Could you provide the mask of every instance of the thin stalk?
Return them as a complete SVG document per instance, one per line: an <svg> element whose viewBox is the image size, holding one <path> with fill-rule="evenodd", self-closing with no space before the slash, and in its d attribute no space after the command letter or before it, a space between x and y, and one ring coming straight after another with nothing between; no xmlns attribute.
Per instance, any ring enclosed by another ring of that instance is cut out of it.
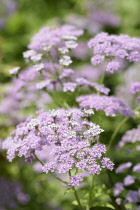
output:
<svg viewBox="0 0 140 210"><path fill-rule="evenodd" d="M55 68L54 64L51 57L49 53L47 53L48 59L52 67L52 69L55 75L55 73L57 73L56 69Z"/></svg>
<svg viewBox="0 0 140 210"><path fill-rule="evenodd" d="M115 129L111 137L110 142L107 149L107 153L109 151L113 144L113 142L116 136L121 128L126 121L127 123L127 120L131 117L126 117L126 119L125 117L116 129ZM139 109L140 111L140 106L138 106L135 110L134 108L134 112L138 111Z"/></svg>
<svg viewBox="0 0 140 210"><path fill-rule="evenodd" d="M36 130L45 138L47 137L37 128Z"/></svg>
<svg viewBox="0 0 140 210"><path fill-rule="evenodd" d="M118 127L117 126L113 133L110 140L108 147L107 146L107 151L109 151L112 146L114 140L118 132L126 121L130 118L128 117L127 117L123 119L121 123L120 123Z"/></svg>
<svg viewBox="0 0 140 210"><path fill-rule="evenodd" d="M89 198L88 203L86 207L86 210L90 210L92 198L92 192L94 180L94 177L92 175L92 179L89 193Z"/></svg>
<svg viewBox="0 0 140 210"><path fill-rule="evenodd" d="M49 53L48 54L47 53L48 57L50 63L52 67L52 69L54 73L54 76L56 73L57 79L60 83L60 84L63 88L63 86L62 82L59 77L59 73L55 67L52 59ZM61 69L60 72L61 74Z"/></svg>
<svg viewBox="0 0 140 210"><path fill-rule="evenodd" d="M83 210L81 203L76 190L74 186L72 188L74 192L75 197L78 203L79 207L80 210Z"/></svg>
<svg viewBox="0 0 140 210"><path fill-rule="evenodd" d="M107 170L107 175L111 186L113 187L114 186L114 182L111 175L109 170Z"/></svg>
<svg viewBox="0 0 140 210"><path fill-rule="evenodd" d="M39 161L41 164L42 165L44 166L44 163L37 157L35 153L33 153L33 154L37 161Z"/></svg>
<svg viewBox="0 0 140 210"><path fill-rule="evenodd" d="M65 184L66 184L68 183L62 180L58 177L55 175L55 173L50 172L50 174L54 176L56 179ZM44 165L44 163L37 157L35 153L34 154L34 158L35 156L36 160L40 162L43 167Z"/></svg>
<svg viewBox="0 0 140 210"><path fill-rule="evenodd" d="M51 172L50 172L52 176L54 176L56 179L65 184L66 184L68 183L64 181L55 175L55 173Z"/></svg>
<svg viewBox="0 0 140 210"><path fill-rule="evenodd" d="M99 83L100 85L103 84L104 79L106 74L106 70L105 70L102 75Z"/></svg>
<svg viewBox="0 0 140 210"><path fill-rule="evenodd" d="M104 79L106 74L106 70L105 70L102 75L99 83L100 85L103 84ZM100 95L100 93L101 92L97 91L97 94Z"/></svg>
<svg viewBox="0 0 140 210"><path fill-rule="evenodd" d="M82 210L83 210L81 203L76 190L74 186L72 186L72 189L74 192L75 197L79 206L79 209ZM69 169L69 176L71 176L71 171Z"/></svg>

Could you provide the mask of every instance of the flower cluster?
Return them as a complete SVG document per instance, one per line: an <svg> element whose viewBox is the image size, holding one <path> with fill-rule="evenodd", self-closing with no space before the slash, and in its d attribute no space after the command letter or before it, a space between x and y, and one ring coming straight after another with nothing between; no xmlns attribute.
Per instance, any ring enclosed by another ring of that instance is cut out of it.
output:
<svg viewBox="0 0 140 210"><path fill-rule="evenodd" d="M120 85L116 87L115 95L120 98L125 99L125 100L130 106L134 108L138 105L135 100L135 94L132 94L133 91L135 91L135 84L134 86L132 85L138 82L139 83L140 81L139 76L139 72L140 64L138 63L136 64L134 64L130 66L127 70L128 71L121 72L121 76L122 84L120 84ZM136 97L138 94L140 93L136 93ZM130 93L131 91L131 95Z"/></svg>
<svg viewBox="0 0 140 210"><path fill-rule="evenodd" d="M37 151L42 151L44 146L46 146L50 149L50 153L52 157L51 161L48 161L43 165L42 170L47 173L50 172L64 173L69 172L69 170L75 169L82 172L86 171L90 174L99 174L102 169L105 168L112 170L114 165L109 158L104 157L104 153L106 152L106 146L102 144L96 142L98 138L100 133L104 131L100 127L100 126L86 120L87 117L94 113L92 110L84 110L82 111L76 108L73 108L68 110L60 109L56 110L52 110L48 112L38 111L38 116L35 120L33 117L29 117L26 121L18 125L16 129L12 132L10 137L9 137L4 141L3 148L7 150L7 155L10 162L16 155L17 152L19 157L24 156L27 161L32 161ZM78 176L74 177L72 175L68 184L74 183L77 187L79 181L83 179Z"/></svg>
<svg viewBox="0 0 140 210"><path fill-rule="evenodd" d="M124 163L118 166L118 168L114 171L118 174L119 173L121 173L132 166L132 163L130 162L126 162L128 163Z"/></svg>
<svg viewBox="0 0 140 210"><path fill-rule="evenodd" d="M18 182L14 182L6 180L7 179L0 178L0 209L4 210L11 209L16 209L19 203L20 204L24 204L28 203L29 199L29 195L23 193L21 187L20 183Z"/></svg>
<svg viewBox="0 0 140 210"><path fill-rule="evenodd" d="M140 197L140 193L138 189L137 191L137 184L136 185L134 184L139 182L139 178L138 178L137 174L140 173L140 165L139 163L134 166L133 167L132 172L131 170L132 175L131 175L127 173L128 175L124 177L123 182L117 182L114 186L113 190L114 192L114 196L117 197L116 200L116 202L118 205L123 204L131 203L136 207L138 207ZM122 173L127 170L128 170L128 168L130 173L130 169L132 165L131 161L126 163L124 163L118 166L117 170L116 168L116 173ZM136 190L133 189L135 189L136 187ZM118 197L123 197L121 198Z"/></svg>
<svg viewBox="0 0 140 210"><path fill-rule="evenodd" d="M115 170L116 174L120 173L124 173L125 175L122 182L117 182L114 186L114 196L118 198L116 198L116 203L119 205L123 205L132 204L134 210L135 209L139 209L139 202L140 198L139 183L140 163L136 163L134 164L131 162L127 162L119 165ZM135 149L139 150L138 141L139 143L140 131L140 126L138 126L138 127L131 130L128 130L123 136L121 140L118 144L118 147L119 149L123 147L127 144L129 145L132 144L137 143L137 148ZM123 176L122 174L121 177Z"/></svg>
<svg viewBox="0 0 140 210"><path fill-rule="evenodd" d="M81 86L88 87L92 88L101 93L108 94L110 90L102 85L97 84L99 83L92 82L90 77L90 80L86 79L81 75L77 75L77 73L73 69L66 67L73 62L72 61L69 55L70 50L77 47L77 38L83 33L82 30L77 30L75 27L66 25L59 28L53 29L46 27L42 29L33 37L29 46L29 50L23 53L23 57L28 61L32 60L35 64L26 70L19 72L19 67L12 68L9 72L12 74L17 75L19 79L15 81L18 83L22 83L22 86L27 86L29 82L33 87L39 90L43 89L51 91L54 90L63 90L63 92L68 92L66 91L74 92L77 87Z"/></svg>
<svg viewBox="0 0 140 210"><path fill-rule="evenodd" d="M104 62L107 61L106 70L108 72L113 73L119 70L120 66L119 61L115 59L125 59L129 61L130 62L136 62L134 63L140 62L140 39L138 38L132 38L126 35L108 35L108 33L105 33L103 32L97 35L92 39L88 42L88 47L93 49L94 56L91 59L92 64L95 66Z"/></svg>
<svg viewBox="0 0 140 210"><path fill-rule="evenodd" d="M132 94L140 94L140 86L140 82L133 82L131 85L131 89L130 90ZM138 97L138 103L140 103L140 95Z"/></svg>
<svg viewBox="0 0 140 210"><path fill-rule="evenodd" d="M113 1L105 1L99 0L98 2L92 1L88 1L81 4L83 10L84 12L85 10L84 15L73 13L66 16L65 21L70 24L74 25L79 28L81 28L85 30L90 34L93 35L98 33L101 31L103 31L103 29L105 26L114 27L118 27L120 24L120 19L118 15L113 11L114 6Z"/></svg>
<svg viewBox="0 0 140 210"><path fill-rule="evenodd" d="M131 86L131 92L132 94L136 94L136 93L140 92L140 82L133 82Z"/></svg>
<svg viewBox="0 0 140 210"><path fill-rule="evenodd" d="M58 28L52 29L49 28L51 27L45 27L40 30L36 35L34 35L29 46L28 45L29 50L23 53L24 58L27 59L34 61L39 61L41 60L43 55L47 53L53 53L54 58L56 55L55 49L56 50L57 48L57 53L61 54L62 55L60 59L59 58L59 63L62 65L67 66L72 62L69 56L68 55L70 49L75 49L73 48L77 47L77 41L76 43L77 38L83 34L83 32L84 31L76 29L74 26L67 25L65 25ZM53 52L51 51L54 50Z"/></svg>
<svg viewBox="0 0 140 210"><path fill-rule="evenodd" d="M92 95L87 95L79 96L76 101L80 103L80 107L83 108L89 109L90 108L95 109L97 111L101 110L104 111L107 116L116 116L117 112L118 113L124 116L133 116L133 112L127 105L124 100L117 98L116 98L112 96L106 96L94 94L90 94Z"/></svg>
<svg viewBox="0 0 140 210"><path fill-rule="evenodd" d="M123 147L127 144L133 144L137 142L139 143L140 139L140 126L136 127L138 128L134 128L130 130L129 130L124 134L122 138L118 144L118 148L122 148ZM138 144L136 149L139 148Z"/></svg>
<svg viewBox="0 0 140 210"><path fill-rule="evenodd" d="M35 79L36 81L36 75L32 67L26 69L18 74L18 78L14 78L12 81L12 85L8 86L6 91L5 96L0 105L0 114L6 116L4 117L8 116L7 123L8 124L14 123L15 124L16 124L22 121L21 120L25 119L25 117L20 111L25 109L27 108L34 107L37 109L46 108L47 104L51 102L51 98L48 94L47 92L41 90L36 92L36 88L34 84L33 86Z"/></svg>

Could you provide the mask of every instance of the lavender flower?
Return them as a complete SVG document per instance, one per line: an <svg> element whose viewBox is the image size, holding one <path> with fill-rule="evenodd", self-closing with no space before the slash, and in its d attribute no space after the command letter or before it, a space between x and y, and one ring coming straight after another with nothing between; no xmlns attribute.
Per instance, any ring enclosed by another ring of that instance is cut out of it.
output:
<svg viewBox="0 0 140 210"><path fill-rule="evenodd" d="M128 163L124 163L118 166L115 171L117 174L120 173L124 172L124 171L132 166L132 163L130 162L126 162Z"/></svg>
<svg viewBox="0 0 140 210"><path fill-rule="evenodd" d="M100 1L96 2L90 1L86 2L83 2L85 3L80 6L82 6L84 11L85 11L86 16L83 16L78 14L74 14L74 13L67 16L66 17L66 22L68 22L70 24L74 25L79 28L81 28L87 30L89 34L96 34L101 31L103 30L104 26L114 27L118 27L120 23L120 18L114 13L113 8L115 6L107 3L111 1L106 1L108 2ZM112 4L112 1L111 2Z"/></svg>
<svg viewBox="0 0 140 210"><path fill-rule="evenodd" d="M112 171L114 167L114 163L111 163L113 162L109 160L111 159L104 157L106 158L103 158L101 162L102 164L102 168L107 168Z"/></svg>
<svg viewBox="0 0 140 210"><path fill-rule="evenodd" d="M91 65L90 65L85 64L77 68L75 73L76 77L82 77L88 80L90 80L94 81L98 79L99 79L102 74L104 69L102 69L98 67L98 69L96 66L96 68Z"/></svg>
<svg viewBox="0 0 140 210"><path fill-rule="evenodd" d="M106 67L106 71L112 73L114 73L116 70L117 72L120 66L120 64L119 63L115 61L112 61L108 63Z"/></svg>
<svg viewBox="0 0 140 210"><path fill-rule="evenodd" d="M140 173L140 163L136 164L133 168L133 172L135 172Z"/></svg>
<svg viewBox="0 0 140 210"><path fill-rule="evenodd" d="M18 182L12 182L2 178L0 178L0 206L3 210L10 209L16 209L18 207L18 203L23 204L24 204L28 203L29 199L29 195L23 193L21 187L20 183Z"/></svg>
<svg viewBox="0 0 140 210"><path fill-rule="evenodd" d="M76 83L68 82L69 83L64 83L63 86L63 91L65 92L69 91L74 92L76 88L77 84Z"/></svg>
<svg viewBox="0 0 140 210"><path fill-rule="evenodd" d="M129 191L126 196L126 200L130 203L134 203L135 204L139 201L140 197L140 192L138 191L133 190L129 190Z"/></svg>
<svg viewBox="0 0 140 210"><path fill-rule="evenodd" d="M51 103L51 97L46 92L41 90L37 91L36 92L36 88L34 85L33 81L37 80L36 79L36 72L32 69L34 68L27 68L18 74L18 78L13 79L12 81L12 85L7 86L7 88L5 91L3 99L1 102L0 107L0 114L4 116L5 120L6 126L12 123L13 124L17 124L24 119L25 119L25 117L21 111L21 110L25 110L27 107L31 107L33 106L39 109L46 107L48 103ZM24 78L25 80L22 79ZM29 82L26 81L28 80Z"/></svg>
<svg viewBox="0 0 140 210"><path fill-rule="evenodd" d="M65 55L59 60L60 65L66 66L70 66L68 65L72 63L71 57L70 59L70 56L66 55Z"/></svg>
<svg viewBox="0 0 140 210"><path fill-rule="evenodd" d="M28 47L29 47L29 49L37 51L39 50L40 51L50 50L51 48L51 47L55 46L57 47L68 44L68 41L70 41L74 38L75 39L83 34L83 31L81 30L76 29L74 26L66 25L60 27L59 28L51 29L49 27L45 27L40 30L32 39L31 42ZM70 47L65 46L68 48Z"/></svg>
<svg viewBox="0 0 140 210"><path fill-rule="evenodd" d="M105 58L103 55L97 54L99 55L95 55L95 56L91 58L91 63L95 66L103 62Z"/></svg>
<svg viewBox="0 0 140 210"><path fill-rule="evenodd" d="M117 112L118 113L124 116L133 116L133 112L126 104L122 99L119 99L112 96L104 96L93 94L91 95L84 95L77 98L77 102L79 102L81 108L88 108L86 109L92 108L98 111L99 110L103 110L107 116L116 116Z"/></svg>
<svg viewBox="0 0 140 210"><path fill-rule="evenodd" d="M137 107L138 105L139 104L135 103L135 99L133 93L135 94L136 89L138 91L138 86L137 86L140 81L139 76L139 71L140 65L138 64L134 64L130 66L127 70L128 71L122 72L121 71L121 76L123 83L124 84L119 85L119 87L118 85L116 89L116 93L115 95L120 98L124 99L125 97L125 101L132 107ZM137 91L136 95L137 93L139 94ZM129 93L131 92L132 94Z"/></svg>
<svg viewBox="0 0 140 210"><path fill-rule="evenodd" d="M130 62L136 62L134 63L140 62L140 54L139 56L140 48L140 39L136 38L132 38L126 35L108 35L108 33L105 33L103 32L97 35L92 39L88 42L88 47L93 49L94 56L92 60L93 65L96 65L102 62L104 55L106 60L110 58L114 60L111 61L110 63L110 60L106 67L106 71L113 73L116 71L118 71L120 67L118 62L117 62L113 59L119 58L124 58ZM99 59L94 59L97 58Z"/></svg>
<svg viewBox="0 0 140 210"><path fill-rule="evenodd" d="M90 81L82 77L78 77L80 78L76 78L76 80L75 80L77 84L77 86L80 85L78 86L83 86L85 89L86 86L92 88L93 88L97 91L101 93L103 93L107 95L108 95L108 94L110 91L111 90L103 85L101 85L99 84L94 82L90 82Z"/></svg>
<svg viewBox="0 0 140 210"><path fill-rule="evenodd" d="M114 196L118 196L124 189L123 183L119 182L117 182L114 186L113 190Z"/></svg>
<svg viewBox="0 0 140 210"><path fill-rule="evenodd" d="M127 175L124 179L124 186L128 186L134 183L135 181L135 177L131 175Z"/></svg>
<svg viewBox="0 0 140 210"><path fill-rule="evenodd" d="M124 146L129 143L133 144L140 141L140 126L136 127L138 128L133 128L132 130L128 130L123 136L121 140L118 144L118 148L122 148Z"/></svg>
<svg viewBox="0 0 140 210"><path fill-rule="evenodd" d="M131 85L131 89L130 90L132 94L138 94L136 93L140 92L140 82L133 82Z"/></svg>
<svg viewBox="0 0 140 210"><path fill-rule="evenodd" d="M74 108L73 109L65 110L64 109L52 110L48 112L38 111L38 116L36 119L32 117L27 118L26 121L18 125L16 129L11 134L11 136L6 139L3 144L3 148L7 150L7 156L10 162L18 153L18 157L24 156L26 161L31 161L37 152L38 151L42 151L44 146L50 148L49 152L52 157L50 161L46 157L47 161L42 168L43 171L47 173L50 171L60 173L60 174L65 173L74 168L82 171L86 171L90 174L99 174L102 168L107 168L112 171L114 165L110 159L103 156L106 151L106 147L104 144L100 144L96 143L96 139L103 130L97 125L84 119L84 112L87 117L87 112ZM75 183L76 187L79 182L76 178ZM94 113L91 111L88 114L88 116ZM73 182L74 176L69 183L69 184Z"/></svg>
<svg viewBox="0 0 140 210"><path fill-rule="evenodd" d="M69 182L68 180L68 185L73 186L79 186L80 182L84 180L83 179L82 176L78 175L73 175L75 176L71 176Z"/></svg>
<svg viewBox="0 0 140 210"><path fill-rule="evenodd" d="M9 73L12 74L17 74L20 68L21 67L14 67L13 69L9 70Z"/></svg>

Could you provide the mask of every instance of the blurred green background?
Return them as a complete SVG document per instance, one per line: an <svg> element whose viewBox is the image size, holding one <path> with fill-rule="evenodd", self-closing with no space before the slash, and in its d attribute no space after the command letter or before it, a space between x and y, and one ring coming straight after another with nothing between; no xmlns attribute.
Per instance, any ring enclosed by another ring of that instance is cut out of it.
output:
<svg viewBox="0 0 140 210"><path fill-rule="evenodd" d="M26 65L22 56L22 52L26 51L29 42L32 36L42 27L48 25L54 27L58 24L65 23L66 16L75 13L85 17L87 13L86 7L85 5L90 1L84 0L15 0L16 8L13 14L7 15L2 0L0 3L0 18L5 18L5 23L4 27L0 29L0 82L1 86L0 93L1 94L0 98L2 101L2 94L5 90L5 86L11 81L11 77L7 71L15 66L21 66L23 69ZM64 210L77 209L77 208L70 205L69 207L66 202L72 200L72 194L69 194L64 197L64 191L62 187L60 191L59 183L49 181L44 174L38 176L31 168L31 167L22 161L16 160L12 163L7 163L4 153L1 153L0 159L1 163L0 170L0 175L13 180L20 180L24 184L23 189L32 196L29 205L18 208L18 210L23 209L27 210L50 209L62 209L62 205ZM114 5L113 8L107 8L120 17L120 24L114 29L110 27L103 27L103 31L119 34L122 33L132 36L140 37L140 20L139 16L140 12L140 0L112 0ZM121 117L118 117L114 125L112 119L106 118L104 126L110 129L106 134L105 138L106 144L111 132L119 121ZM2 131L1 137L6 137L13 128L14 127L6 128L1 127ZM109 0L101 0L99 7L104 9L105 4ZM122 129L122 133L136 123L132 122ZM97 3L98 0L91 0L92 3ZM126 158L120 155L119 159ZM49 203L44 204L45 200ZM80 193L83 193L82 188ZM97 115L97 122L99 120Z"/></svg>

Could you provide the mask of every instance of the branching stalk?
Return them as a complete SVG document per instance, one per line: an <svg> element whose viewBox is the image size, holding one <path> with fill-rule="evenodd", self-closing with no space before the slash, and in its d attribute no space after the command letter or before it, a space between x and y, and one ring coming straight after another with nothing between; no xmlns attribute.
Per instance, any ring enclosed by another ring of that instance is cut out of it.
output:
<svg viewBox="0 0 140 210"><path fill-rule="evenodd" d="M66 184L68 183L62 180L58 177L55 175L55 173L50 172L52 176L54 176L56 179L65 184ZM35 153L34 154L34 158L35 156L36 160L40 162L43 167L44 165L44 163L37 157Z"/></svg>

